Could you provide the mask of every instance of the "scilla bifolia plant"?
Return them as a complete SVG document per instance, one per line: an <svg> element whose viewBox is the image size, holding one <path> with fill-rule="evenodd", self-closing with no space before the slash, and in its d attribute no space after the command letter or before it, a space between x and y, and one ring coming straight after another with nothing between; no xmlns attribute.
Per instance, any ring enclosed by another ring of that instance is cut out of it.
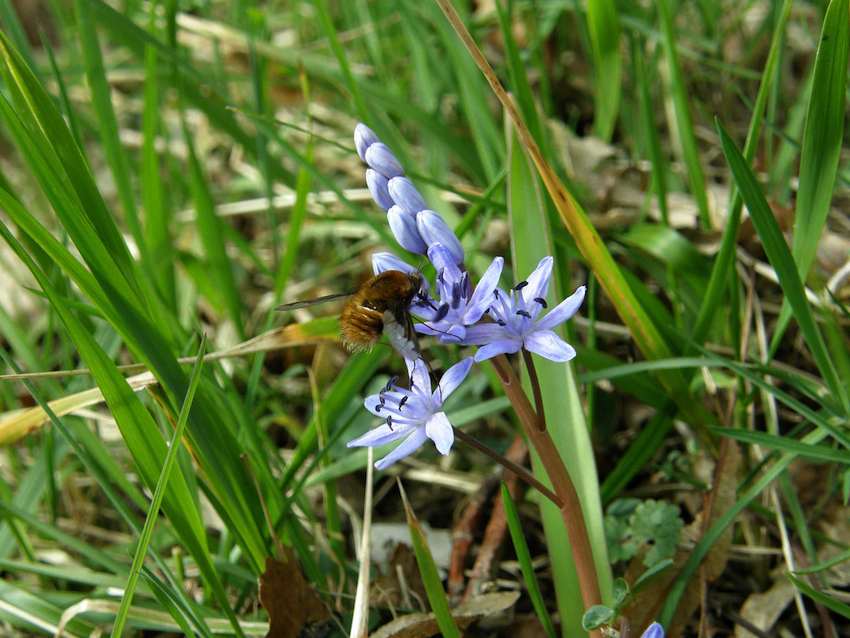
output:
<svg viewBox="0 0 850 638"><path fill-rule="evenodd" d="M366 182L375 201L386 211L390 228L400 245L411 252L427 256L438 274L432 292L415 297L408 311L422 321L414 326L418 333L433 336L444 343L479 347L473 357L462 360L447 370L433 392L428 366L417 352L415 360L406 360L411 386L406 390L392 382L379 394L368 397L365 404L370 412L385 419L385 424L350 442L348 446L376 446L403 439L393 451L376 463L380 470L413 453L430 438L440 453L447 455L455 438L474 444L539 490L559 508L567 529L586 608L602 602L587 530L576 489L547 430L541 394L532 353L557 362L569 362L577 353L552 330L577 312L586 293L583 286L550 309L547 298L553 263L552 257L545 256L529 277L506 291L498 286L504 260L497 256L475 286L464 264L464 252L459 240L436 211L430 210L390 149L365 124L357 124L354 136L358 154L367 165ZM527 435L543 463L555 491L549 490L523 469L485 449L462 431L454 429L442 409L443 400L467 377L473 362L491 361ZM373 259L375 274L390 269L412 272L414 268L391 253L378 253ZM518 354L529 374L534 404L526 396L509 355Z"/></svg>

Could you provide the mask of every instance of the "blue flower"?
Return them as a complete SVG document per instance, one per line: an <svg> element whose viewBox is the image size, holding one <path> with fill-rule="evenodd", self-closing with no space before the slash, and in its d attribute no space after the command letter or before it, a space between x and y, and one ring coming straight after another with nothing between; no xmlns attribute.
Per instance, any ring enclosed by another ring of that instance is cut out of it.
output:
<svg viewBox="0 0 850 638"><path fill-rule="evenodd" d="M552 329L572 317L581 305L585 294L585 287L581 286L570 296L542 317L538 317L541 311L547 307L546 299L553 261L552 257L545 257L526 281L519 283L508 292L496 288L490 300L489 313L493 323L481 323L467 328L463 343L482 346L475 355L475 360L479 362L504 353L514 353L523 348L553 361L563 362L571 360L576 354L575 350L555 333Z"/></svg>
<svg viewBox="0 0 850 638"><path fill-rule="evenodd" d="M457 264L463 264L464 254L460 241L454 233L437 213L427 208L425 200L410 180L404 176L403 168L389 147L382 143L376 134L365 124L360 123L355 127L354 139L358 154L368 166L365 177L368 188L375 202L387 212L389 225L399 244L407 250L416 254L426 254L428 247L436 243L441 243L449 250Z"/></svg>
<svg viewBox="0 0 850 638"><path fill-rule="evenodd" d="M665 638L665 633L662 625L654 621L645 631L640 638Z"/></svg>
<svg viewBox="0 0 850 638"><path fill-rule="evenodd" d="M466 343L467 328L478 322L490 306L503 266L504 260L500 257L495 258L473 291L468 272L462 271L456 263L451 252L439 242L429 247L428 256L435 267L437 272L436 290L439 295L439 303L424 299L416 300L410 310L426 322L415 325L416 330L423 334L437 336L443 343Z"/></svg>
<svg viewBox="0 0 850 638"><path fill-rule="evenodd" d="M402 439L401 443L386 456L374 464L377 469L382 470L415 452L429 439L433 441L438 451L444 455L449 453L454 440L453 428L442 408L445 400L465 379L473 364L472 358L467 358L448 369L442 377L436 389L432 392L430 376L425 361L420 358L415 360L406 359L411 389L400 388L392 380L383 391L366 399L364 405L372 414L387 419L384 424L349 442L347 447L376 447Z"/></svg>

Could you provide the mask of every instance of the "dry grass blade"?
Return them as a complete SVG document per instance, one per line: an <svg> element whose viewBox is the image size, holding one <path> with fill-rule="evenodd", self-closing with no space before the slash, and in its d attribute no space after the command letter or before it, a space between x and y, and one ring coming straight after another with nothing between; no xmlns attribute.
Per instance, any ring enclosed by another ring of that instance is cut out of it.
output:
<svg viewBox="0 0 850 638"><path fill-rule="evenodd" d="M335 339L337 335L336 320L321 319L307 324L296 324L275 329L224 350L213 353L205 357L206 361L245 356L255 353L314 344ZM0 414L0 446L12 444L46 424L50 419L40 406ZM104 398L100 388L93 388L50 401L49 405L57 416L64 416L103 402ZM78 369L51 372L2 375L0 381L89 374L89 369ZM133 391L137 392L157 383L156 378L148 371L127 378L127 382ZM196 356L180 358L180 364L195 364ZM143 365L133 364L120 367L124 370L144 369Z"/></svg>
<svg viewBox="0 0 850 638"><path fill-rule="evenodd" d="M669 355L669 349L635 297L610 253L584 211L564 186L546 160L512 101L449 0L435 0L478 66L516 128L522 144L535 166L565 225L573 237L580 251L609 297L640 348L647 358L662 358Z"/></svg>
<svg viewBox="0 0 850 638"><path fill-rule="evenodd" d="M351 624L350 638L366 638L368 634L370 568L370 545L372 510L373 482L373 467L374 449L370 447L368 453L366 484L364 503L363 525L358 556L359 566L358 578Z"/></svg>

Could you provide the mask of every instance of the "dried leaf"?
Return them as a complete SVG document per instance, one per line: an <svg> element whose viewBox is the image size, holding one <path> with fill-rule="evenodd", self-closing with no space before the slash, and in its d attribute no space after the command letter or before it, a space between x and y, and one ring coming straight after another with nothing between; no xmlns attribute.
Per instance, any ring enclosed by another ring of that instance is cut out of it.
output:
<svg viewBox="0 0 850 638"><path fill-rule="evenodd" d="M270 628L266 638L297 638L303 627L308 624L318 623L329 619L330 615L322 600L305 579L299 566L292 552L288 550L285 562L267 556L264 572L259 581L259 595L261 603L268 613Z"/></svg>
<svg viewBox="0 0 850 638"><path fill-rule="evenodd" d="M386 573L374 580L370 588L370 598L373 607L388 607L392 609L400 607L409 609L420 608L427 604L427 594L420 575L415 555L411 547L404 543L396 543L386 569Z"/></svg>
<svg viewBox="0 0 850 638"><path fill-rule="evenodd" d="M459 628L463 629L478 619L489 617L500 613L512 608L520 596L520 592L501 592L497 593L486 594L472 598L452 610L452 615ZM433 614L414 613L397 618L380 628L372 634L372 638L428 638L440 632Z"/></svg>

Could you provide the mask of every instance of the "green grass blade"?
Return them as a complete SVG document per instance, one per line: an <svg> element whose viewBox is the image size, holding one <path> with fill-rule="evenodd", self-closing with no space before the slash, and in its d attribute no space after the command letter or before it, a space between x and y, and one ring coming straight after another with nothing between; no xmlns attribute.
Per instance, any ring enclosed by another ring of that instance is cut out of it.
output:
<svg viewBox="0 0 850 638"><path fill-rule="evenodd" d="M830 209L843 139L846 100L848 53L850 45L850 9L844 0L831 0L827 8L815 61L813 82L803 135L791 252L796 262L799 276L805 281L815 257L822 232ZM775 352L793 310L785 302L777 327L772 336L771 351Z"/></svg>
<svg viewBox="0 0 850 638"><path fill-rule="evenodd" d="M770 449L794 453L802 457L820 461L844 464L850 464L850 457L846 449L840 450L821 445L813 445L802 443L786 436L781 436L755 431L730 428L711 428L717 435L730 437L743 442L763 446Z"/></svg>
<svg viewBox="0 0 850 638"><path fill-rule="evenodd" d="M671 95L675 112L675 124L681 146L681 150L688 174L691 192L696 200L702 226L709 229L711 221L704 175L701 164L688 102L687 89L679 62L672 14L668 0L658 0L656 4L662 33L662 43L669 70Z"/></svg>
<svg viewBox="0 0 850 638"><path fill-rule="evenodd" d="M166 208L166 203L159 159L156 146L158 133L160 129L160 93L158 56L155 48L148 46L145 51L145 71L144 104L142 128L143 139L140 180L142 201L144 212L144 226L145 240L150 256L151 275L155 280L160 293L171 309L176 308L174 272L174 259L169 220L169 212ZM168 153L166 145L164 153Z"/></svg>
<svg viewBox="0 0 850 638"><path fill-rule="evenodd" d="M788 577L797 589L817 603L837 613L845 618L850 619L850 605L841 602L834 597L825 594L819 591L801 579L790 573Z"/></svg>
<svg viewBox="0 0 850 638"><path fill-rule="evenodd" d="M145 522L139 538L127 582L118 612L115 618L111 635L116 638L120 638L131 606L144 558L147 553L163 499L176 460L191 407L200 378L206 346L206 336L201 342L196 362L194 366L186 396L182 406L154 492Z"/></svg>
<svg viewBox="0 0 850 638"><path fill-rule="evenodd" d="M688 586L695 577L702 561L727 528L748 505L761 495L764 491L797 457L795 453L785 453L763 473L761 477L739 496L735 503L707 530L693 549L690 556L674 581L669 591L658 619L662 625L669 626L681 598ZM815 445L827 436L825 431L819 430L809 434L801 440L804 444Z"/></svg>
<svg viewBox="0 0 850 638"><path fill-rule="evenodd" d="M189 182L195 209L198 230L212 278L218 287L228 315L240 336L244 341L245 334L242 316L242 299L239 293L230 260L228 256L222 226L224 222L216 215L215 204L203 168L197 157L189 130L184 119L183 124L184 141L188 150L189 173Z"/></svg>
<svg viewBox="0 0 850 638"><path fill-rule="evenodd" d="M94 107L99 125L102 147L113 174L128 226L143 256L148 253L141 225L131 181L127 154L120 141L118 124L112 104L110 87L107 79L97 35L91 13L90 7L87 0L75 0L75 6L84 65Z"/></svg>
<svg viewBox="0 0 850 638"><path fill-rule="evenodd" d="M691 336L692 341L702 343L708 334L713 319L729 283L729 277L734 261L743 203L739 190L734 189L730 211L725 225L720 248L716 256L707 288L705 292ZM775 25L770 48L752 113L743 153L745 160L751 165L757 149L766 106L777 76L778 63L784 39L785 28L793 0L784 0L776 27Z"/></svg>
<svg viewBox="0 0 850 638"><path fill-rule="evenodd" d="M617 119L621 97L621 72L622 62L620 52L620 24L616 5L613 0L587 0L587 19L594 60L594 131L597 136L607 141L611 139Z"/></svg>
<svg viewBox="0 0 850 638"><path fill-rule="evenodd" d="M652 168L653 187L658 203L661 219L664 224L669 224L669 210L667 202L667 162L661 148L658 130L655 119L656 111L653 102L648 70L645 59L646 53L646 48L642 41L636 37L631 37L631 48L637 86L639 94L639 105L642 128L645 134Z"/></svg>
<svg viewBox="0 0 850 638"><path fill-rule="evenodd" d="M502 500L510 533L517 557L523 576L524 582L536 614L541 623L548 638L556 638L556 633L552 620L548 612L535 575L530 552L524 534L521 522L514 502L506 485L502 482L501 487Z"/></svg>
<svg viewBox="0 0 850 638"><path fill-rule="evenodd" d="M795 262L774 216L753 173L729 136L718 121L718 126L723 152L726 158L769 260L776 272L787 300L798 323L800 330L827 385L835 396L839 397L846 412L850 413L850 403L845 385L840 382L822 336L805 295Z"/></svg>
<svg viewBox="0 0 850 638"><path fill-rule="evenodd" d="M603 600L610 600L613 580L607 554L597 473L588 430L571 365L536 358L536 365L546 412L548 429L574 483L582 504ZM522 281L530 274L544 256L552 254L552 240L538 179L516 138L513 128L508 125L507 135L508 151L508 202L514 274L515 281ZM558 508L545 501L541 506L548 549L553 567L558 605L562 620L564 635L582 635L581 620L584 608L562 518ZM534 473L542 480L548 480L536 454L532 454ZM563 293L570 284L554 281L551 289Z"/></svg>
<svg viewBox="0 0 850 638"><path fill-rule="evenodd" d="M426 536L409 503L400 482L399 487L402 497L407 521L418 567L431 609L434 614L442 636L449 638L460 638L461 633L456 624L450 610L448 600L442 585L441 579L427 542Z"/></svg>

